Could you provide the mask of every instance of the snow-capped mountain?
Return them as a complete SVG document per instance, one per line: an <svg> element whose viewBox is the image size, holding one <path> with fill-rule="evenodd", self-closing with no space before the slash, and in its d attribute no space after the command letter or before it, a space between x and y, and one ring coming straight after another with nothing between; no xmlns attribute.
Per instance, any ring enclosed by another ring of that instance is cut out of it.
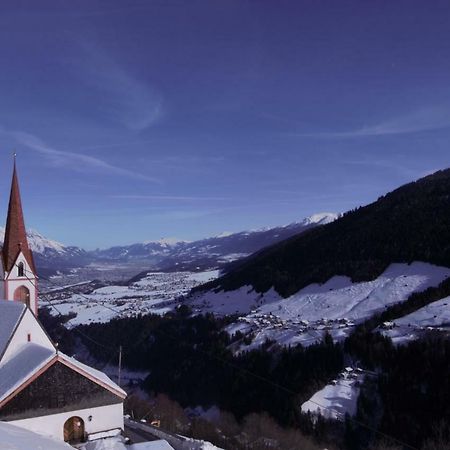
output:
<svg viewBox="0 0 450 450"><path fill-rule="evenodd" d="M62 244L56 241L48 239L35 230L31 229L27 229L27 235L28 243L31 249L35 253L44 254L47 252L66 253L66 247ZM5 228L0 226L0 241L4 241Z"/></svg>
<svg viewBox="0 0 450 450"><path fill-rule="evenodd" d="M167 238L124 246L116 246L101 250L87 251L75 246L66 246L56 241L47 238L33 229L27 230L27 236L30 247L33 252L37 267L41 274L77 267L81 267L96 262L131 263L141 265L146 268L173 270L220 267L245 257L263 248L302 232L310 228L330 222L336 219L338 215L331 213L320 213L304 219L302 221L283 226L273 228L232 233L223 233L218 236L191 242L171 238ZM0 228L0 241L4 239L4 228Z"/></svg>
<svg viewBox="0 0 450 450"><path fill-rule="evenodd" d="M334 221L339 215L332 213L320 213L288 225L266 229L246 231L234 233L224 232L217 236L192 242L180 241L173 239L166 239L134 244L126 246L118 246L103 250L97 250L91 253L99 260L120 262L135 261L139 260L154 264L161 269L178 269L207 268L221 266L245 257L263 248L281 241L308 229Z"/></svg>
<svg viewBox="0 0 450 450"><path fill-rule="evenodd" d="M45 237L35 230L27 229L27 237L28 243L32 251L38 270L41 274L83 265L87 264L89 260L88 252L76 246L66 246L58 242ZM4 240L5 229L0 226L0 243Z"/></svg>

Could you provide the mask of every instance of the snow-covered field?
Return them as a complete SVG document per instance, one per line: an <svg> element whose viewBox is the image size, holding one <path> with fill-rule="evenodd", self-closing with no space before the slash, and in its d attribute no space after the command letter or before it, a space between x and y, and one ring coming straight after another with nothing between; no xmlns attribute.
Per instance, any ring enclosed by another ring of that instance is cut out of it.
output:
<svg viewBox="0 0 450 450"><path fill-rule="evenodd" d="M357 406L357 401L360 389L360 385L363 381L365 375L361 371L357 371L352 368L348 368L335 380L316 393L307 401L302 404L301 409L304 413L310 412L331 419L343 420L347 412L351 416L355 415Z"/></svg>
<svg viewBox="0 0 450 450"><path fill-rule="evenodd" d="M412 313L391 322L392 328L390 329L381 330L383 334L390 337L394 343L401 344L416 339L425 333L444 332L450 332L450 296L446 298L436 301Z"/></svg>
<svg viewBox="0 0 450 450"><path fill-rule="evenodd" d="M391 264L379 278L369 282L353 283L347 277L334 277L322 285L312 284L287 299L281 299L272 290L262 296L252 292L246 294L246 289L230 292L208 293L196 299L196 306L222 313L240 311L251 309L250 313L242 316L238 322L227 327L230 334L240 331L252 337L251 345L242 348L249 349L260 346L267 340L274 340L283 345L310 345L322 339L325 331L329 332L335 340L344 339L355 325L395 303L405 301L412 293L422 291L431 286L436 286L450 275L450 269L416 261L410 265L404 264Z"/></svg>
<svg viewBox="0 0 450 450"><path fill-rule="evenodd" d="M140 280L125 286L115 285L110 285L96 289L92 292L87 294L74 293L70 295L57 295L52 302L55 308L49 308L52 315L76 313L75 317L66 324L69 328L78 325L99 322L106 322L118 317L131 317L141 314L163 314L172 310L179 304L179 297L187 293L194 287L217 277L220 271L215 270L203 272L173 272L167 273L159 272L149 273Z"/></svg>

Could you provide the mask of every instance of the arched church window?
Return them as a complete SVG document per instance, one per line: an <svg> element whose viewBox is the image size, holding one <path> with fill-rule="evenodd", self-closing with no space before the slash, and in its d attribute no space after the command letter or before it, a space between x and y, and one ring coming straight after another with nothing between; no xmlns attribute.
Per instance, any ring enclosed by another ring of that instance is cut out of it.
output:
<svg viewBox="0 0 450 450"><path fill-rule="evenodd" d="M19 277L23 277L24 275L24 266L23 262L20 262L17 267L18 267L18 275Z"/></svg>

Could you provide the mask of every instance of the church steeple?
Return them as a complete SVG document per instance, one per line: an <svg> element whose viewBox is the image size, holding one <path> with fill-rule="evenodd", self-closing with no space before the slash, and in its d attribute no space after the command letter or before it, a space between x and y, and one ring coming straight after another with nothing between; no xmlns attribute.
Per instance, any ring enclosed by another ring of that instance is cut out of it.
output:
<svg viewBox="0 0 450 450"><path fill-rule="evenodd" d="M3 286L4 296L3 298L7 300L23 302L37 315L38 311L38 298L37 277L32 253L29 247L27 239L20 194L18 178L15 158L14 165L4 241L2 252L3 264L3 278L0 282Z"/></svg>
<svg viewBox="0 0 450 450"><path fill-rule="evenodd" d="M3 249L4 266L6 271L10 272L15 263L20 252L24 255L30 267L34 271L34 264L33 257L28 245L20 194L16 165L16 159L14 155L14 164L8 211L5 233Z"/></svg>

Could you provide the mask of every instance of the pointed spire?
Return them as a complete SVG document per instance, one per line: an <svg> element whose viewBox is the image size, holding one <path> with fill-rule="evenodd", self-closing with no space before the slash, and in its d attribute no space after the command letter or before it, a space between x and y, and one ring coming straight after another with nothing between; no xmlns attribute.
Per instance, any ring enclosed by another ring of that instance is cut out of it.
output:
<svg viewBox="0 0 450 450"><path fill-rule="evenodd" d="M5 269L10 272L21 250L32 270L35 271L33 257L28 245L20 194L16 165L16 155L14 152L14 160L13 173L8 211L5 233L3 248L3 254Z"/></svg>

